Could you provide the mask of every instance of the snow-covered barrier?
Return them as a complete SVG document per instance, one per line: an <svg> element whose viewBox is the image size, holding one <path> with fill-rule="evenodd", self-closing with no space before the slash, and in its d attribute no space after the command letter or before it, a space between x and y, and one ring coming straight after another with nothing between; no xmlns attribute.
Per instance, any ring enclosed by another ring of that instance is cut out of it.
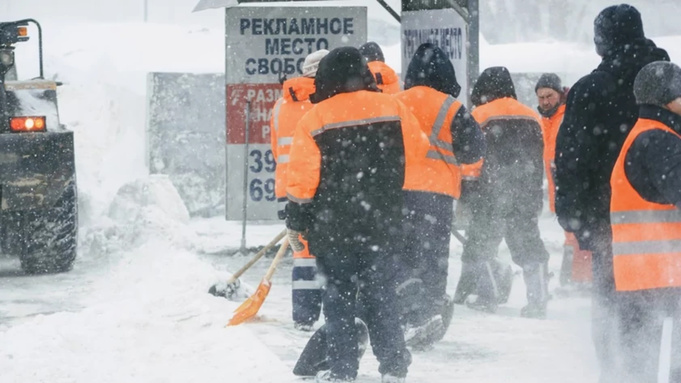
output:
<svg viewBox="0 0 681 383"><path fill-rule="evenodd" d="M166 174L174 184L192 216L214 216L224 214L225 182L225 100L224 74L163 73L153 72L148 74L147 143L147 155L150 174Z"/></svg>

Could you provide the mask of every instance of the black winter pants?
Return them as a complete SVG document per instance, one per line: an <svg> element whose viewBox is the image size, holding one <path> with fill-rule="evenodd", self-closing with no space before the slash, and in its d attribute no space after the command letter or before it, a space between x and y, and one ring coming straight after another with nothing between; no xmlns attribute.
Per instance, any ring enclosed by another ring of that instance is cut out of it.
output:
<svg viewBox="0 0 681 383"><path fill-rule="evenodd" d="M492 202L476 203L470 224L466 233L468 238L463 250L462 261L473 263L491 261L496 255L501 241L505 239L511 253L514 263L522 267L528 264L543 263L548 261L549 255L540 236L538 224L538 212L533 209L528 209L520 204Z"/></svg>
<svg viewBox="0 0 681 383"><path fill-rule="evenodd" d="M412 312L418 313L419 318L413 318L417 323L441 313L446 292L451 229L453 214L453 198L448 196L434 193L411 191L405 191L405 204L409 212L405 224L405 233L406 243L404 247L404 260L410 272L410 277L422 281L423 290L417 306Z"/></svg>
<svg viewBox="0 0 681 383"><path fill-rule="evenodd" d="M326 280L323 295L323 310L326 321L328 341L328 355L331 372L337 377L355 378L359 367L358 352L358 342L354 318L360 314L368 326L372 349L379 362L379 372L383 374L388 373L398 376L405 376L412 357L406 347L399 321L398 310L395 288L396 269L395 264L395 255L383 248L371 249L364 244L347 241L344 245L335 247L325 246L324 251L314 250L314 244L310 242L311 251L324 255L316 257L319 270ZM358 312L358 294L361 290L362 297L362 313Z"/></svg>

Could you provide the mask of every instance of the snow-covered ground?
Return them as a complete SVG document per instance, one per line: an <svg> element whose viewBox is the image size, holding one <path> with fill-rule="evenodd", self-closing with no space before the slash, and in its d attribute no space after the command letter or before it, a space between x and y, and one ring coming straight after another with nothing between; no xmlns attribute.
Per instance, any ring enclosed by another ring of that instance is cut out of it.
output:
<svg viewBox="0 0 681 383"><path fill-rule="evenodd" d="M210 296L206 289L247 261L242 257L225 257L226 250L239 248L240 224L217 218L190 220L175 190L163 176L147 176L145 161L146 72L153 71L222 72L224 47L222 30L150 24L101 24L55 25L45 24L46 76L64 82L59 92L62 121L75 131L78 179L81 202L81 247L73 272L58 275L24 276L15 259L0 258L0 383L65 382L296 382L290 371L309 334L294 332L290 318L290 258L283 261L271 292L256 321L234 327L223 327L239 303ZM519 318L519 310L525 302L522 278L517 275L510 302L495 315L480 314L458 306L450 329L444 340L431 351L415 353L409 382L555 382L596 381L597 372L589 334L589 302L585 297L555 298L550 305L549 319L542 321ZM598 62L590 47L518 44L503 47L483 46L481 66L506 65L514 71L561 71L549 65L560 65L586 74ZM541 232L552 255L550 267L557 274L561 260L563 235L554 218L545 212L541 220ZM284 227L280 224L248 226L248 246L264 244ZM461 245L452 239L449 290L452 294L460 271ZM377 364L370 353L365 354L360 371L360 381L378 382ZM263 260L243 278L247 287L257 285L269 261ZM388 64L399 69L399 47L385 47ZM658 41L665 48L681 46L677 37ZM505 247L500 256L510 258Z"/></svg>

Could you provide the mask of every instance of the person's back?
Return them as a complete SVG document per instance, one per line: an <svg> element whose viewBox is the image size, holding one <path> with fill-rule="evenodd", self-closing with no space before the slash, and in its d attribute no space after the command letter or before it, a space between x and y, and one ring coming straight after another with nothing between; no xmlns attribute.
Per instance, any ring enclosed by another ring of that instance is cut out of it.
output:
<svg viewBox="0 0 681 383"><path fill-rule="evenodd" d="M405 231L404 262L409 266L398 288L403 306L403 323L407 329L408 344L417 347L426 347L443 337L452 317L453 303L446 293L453 207L453 201L461 195L461 173L459 163L470 164L479 161L484 154L485 148L484 137L478 125L458 99L460 89L454 68L444 51L430 43L424 43L418 47L408 66L405 82L405 90L395 95L416 117L430 142L430 147L419 165L407 168L404 186L405 194L405 206L409 213L405 220Z"/></svg>
<svg viewBox="0 0 681 383"><path fill-rule="evenodd" d="M545 318L548 298L548 255L540 236L537 217L542 207L543 141L539 117L533 110L517 101L514 87L509 71L504 67L492 67L484 70L473 88L471 99L476 108L471 112L485 134L487 149L480 174L478 185L467 188L472 195L466 196L473 212L462 257L463 267L454 302L464 303L468 295L477 290L478 299L474 302L467 303L469 307L484 311L495 312L498 304L508 299L507 293L499 289L500 283L493 269L493 262L501 242L505 239L514 262L523 268L523 274L527 289L528 304L520 310L524 317ZM474 173L469 170L464 165L464 171L470 174Z"/></svg>
<svg viewBox="0 0 681 383"><path fill-rule="evenodd" d="M406 166L413 166L428 150L428 138L421 132L418 122L405 106L392 96L380 93L366 64L356 48L345 47L335 49L322 59L315 80L316 93L310 98L315 105L299 122L291 150L287 191L289 198L286 223L292 248L303 248L298 236L306 232L310 251L317 256L317 264L326 278L323 300L328 346L327 351L329 370L318 372L316 383L354 381L359 366L358 353L358 336L354 318L359 314L357 301L358 291L362 293L371 345L379 362L383 381L403 382L411 360L399 322L396 293L393 287L396 272L393 259L402 234L401 221L403 214L402 188Z"/></svg>
<svg viewBox="0 0 681 383"><path fill-rule="evenodd" d="M299 125L315 143L321 153L320 178L311 212L317 217L309 237L319 237L331 242L362 238L367 247L385 240L384 236L396 229L402 217L402 197L401 193L405 172L403 164L405 156L410 156L403 143L410 138L403 137L400 116L404 114L402 105L390 95L361 90L356 92L339 94L318 104L302 119ZM314 126L322 129L313 131L307 129ZM407 157L407 164L412 159Z"/></svg>
<svg viewBox="0 0 681 383"><path fill-rule="evenodd" d="M504 209L521 209L531 211L540 211L542 202L543 152L544 147L540 120L535 112L515 99L511 84L504 80L508 77L501 74L503 70L496 68L490 68L480 76L472 97L473 102L476 106L472 114L485 134L487 150L480 176L480 187L489 190L488 196L494 200L490 202Z"/></svg>

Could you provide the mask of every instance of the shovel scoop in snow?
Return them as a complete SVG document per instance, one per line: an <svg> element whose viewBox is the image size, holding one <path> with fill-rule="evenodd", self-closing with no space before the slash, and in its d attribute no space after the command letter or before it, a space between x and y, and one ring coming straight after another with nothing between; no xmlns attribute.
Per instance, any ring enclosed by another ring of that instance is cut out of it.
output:
<svg viewBox="0 0 681 383"><path fill-rule="evenodd" d="M240 269L236 272L225 282L219 282L211 286L208 292L209 294L220 297L224 297L228 299L232 299L239 296L239 292L241 288L241 284L239 277L259 260L264 255L280 241L286 234L286 230L284 230L280 233L259 251Z"/></svg>
<svg viewBox="0 0 681 383"><path fill-rule="evenodd" d="M271 288L271 280L274 273L279 262L286 252L288 245L288 239L285 238L266 274L254 294L250 297L235 310L233 316L228 323L227 326L232 326L240 324L254 317L262 306Z"/></svg>

